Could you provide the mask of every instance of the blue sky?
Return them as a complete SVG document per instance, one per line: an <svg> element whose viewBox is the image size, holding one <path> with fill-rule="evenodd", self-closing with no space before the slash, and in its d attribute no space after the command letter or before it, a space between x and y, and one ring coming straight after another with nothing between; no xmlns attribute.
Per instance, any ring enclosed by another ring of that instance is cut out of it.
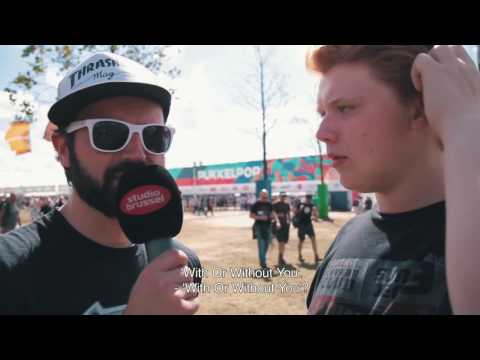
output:
<svg viewBox="0 0 480 360"><path fill-rule="evenodd" d="M173 81L165 79L166 84L176 88L178 97L173 100L169 124L177 129L172 147L167 157L167 167L192 166L193 162L201 161L205 164L257 160L261 158L261 144L255 130L260 124L259 114L239 105L238 95L253 60L252 46L227 45L179 46L180 53L173 52L171 59L182 70L182 75ZM269 159L316 154L314 131L318 124L318 119L315 113L315 79L304 69L304 55L307 47L303 45L274 45L273 65L277 72L284 74L290 99L288 105L272 110L272 117L278 120L269 134L267 148ZM0 92L0 186L65 184L63 170L56 160L51 144L41 138L47 122L46 113L55 96L55 84L60 80L52 71L47 77L38 110L38 121L33 124L31 133L32 153L15 156L3 139L4 133L13 117L13 111L4 92ZM23 46L0 46L0 91L19 73L26 68L25 60L20 57ZM307 118L309 123L301 125L291 123L294 117Z"/></svg>
<svg viewBox="0 0 480 360"><path fill-rule="evenodd" d="M12 74L16 74L16 73L26 69L27 66L25 64L24 59L21 58L22 46L0 46L0 59L2 66L2 71L0 71L0 87L3 91L4 88L12 78Z"/></svg>

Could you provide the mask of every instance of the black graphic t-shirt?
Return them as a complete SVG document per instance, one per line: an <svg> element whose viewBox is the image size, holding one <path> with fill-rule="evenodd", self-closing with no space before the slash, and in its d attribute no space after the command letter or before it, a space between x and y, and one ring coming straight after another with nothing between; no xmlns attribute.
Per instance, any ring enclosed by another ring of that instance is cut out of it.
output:
<svg viewBox="0 0 480 360"><path fill-rule="evenodd" d="M312 216L313 210L315 206L315 204L302 202L303 203L298 204L297 209L296 217L297 217L299 225L307 225L312 222Z"/></svg>
<svg viewBox="0 0 480 360"><path fill-rule="evenodd" d="M266 225L270 226L272 217L271 217L273 209L273 208L272 204L268 201L264 202L262 201L256 201L252 206L250 212L258 216L267 216L269 220L257 220L255 221L255 225Z"/></svg>
<svg viewBox="0 0 480 360"><path fill-rule="evenodd" d="M278 202L273 205L273 210L277 215L280 222L281 227L287 227L288 214L290 213L290 206L288 203L282 202Z"/></svg>
<svg viewBox="0 0 480 360"><path fill-rule="evenodd" d="M406 213L391 215L380 214L376 206L370 211L356 217L343 227L318 268L307 298L308 314L404 314L419 315L452 313L447 290L445 260L445 203L444 202Z"/></svg>
<svg viewBox="0 0 480 360"><path fill-rule="evenodd" d="M0 237L0 314L51 314L120 313L126 307L131 289L140 273L147 264L145 245L139 245L119 249L102 246L85 237L74 229L57 209L53 211L31 224L22 227ZM193 251L175 241L174 246L188 254L190 267L201 268L200 262Z"/></svg>

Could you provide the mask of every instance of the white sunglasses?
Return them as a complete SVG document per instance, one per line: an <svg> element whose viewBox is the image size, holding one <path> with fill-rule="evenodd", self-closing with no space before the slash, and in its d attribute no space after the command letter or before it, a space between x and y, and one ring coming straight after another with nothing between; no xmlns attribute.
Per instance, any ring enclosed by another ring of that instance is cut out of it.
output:
<svg viewBox="0 0 480 360"><path fill-rule="evenodd" d="M90 119L72 122L66 128L66 133L71 133L87 126L91 145L94 149L101 152L118 152L124 149L129 143L134 133L138 133L144 148L149 154L160 155L166 153L170 147L173 136L175 132L174 128L154 123L148 124L133 124L114 119Z"/></svg>

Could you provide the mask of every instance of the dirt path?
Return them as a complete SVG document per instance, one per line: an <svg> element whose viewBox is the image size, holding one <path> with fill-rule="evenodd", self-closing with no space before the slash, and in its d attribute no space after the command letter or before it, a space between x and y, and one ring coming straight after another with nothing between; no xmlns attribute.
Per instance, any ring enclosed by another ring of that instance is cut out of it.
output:
<svg viewBox="0 0 480 360"><path fill-rule="evenodd" d="M307 262L303 267L299 262L297 256L298 239L295 231L291 231L286 250L286 260L290 265L289 270L281 274L275 271L273 279L256 278L254 270L259 268L257 242L251 238L252 220L248 218L248 212L217 213L212 217L186 215L184 227L178 239L195 250L199 256L206 271L201 290L201 304L200 314L306 314L305 303L308 289L315 273L313 262L314 257L310 241L306 239L303 254ZM352 214L340 213L330 213L335 223L320 222L314 224L317 237L317 244L321 257L325 253L341 226L352 217ZM273 268L278 258L278 245L274 239L274 247L268 252L268 265Z"/></svg>

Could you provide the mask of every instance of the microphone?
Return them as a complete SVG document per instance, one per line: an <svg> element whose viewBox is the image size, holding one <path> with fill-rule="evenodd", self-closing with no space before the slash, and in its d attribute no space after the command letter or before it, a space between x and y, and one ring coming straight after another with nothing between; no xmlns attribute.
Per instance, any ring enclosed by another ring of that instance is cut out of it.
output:
<svg viewBox="0 0 480 360"><path fill-rule="evenodd" d="M183 211L180 191L174 179L165 168L155 165L151 165L124 171L119 179L115 202L116 206L116 214L121 228L132 243L139 244L145 243L149 262L165 251L174 247L172 238L180 233L183 222Z"/></svg>

